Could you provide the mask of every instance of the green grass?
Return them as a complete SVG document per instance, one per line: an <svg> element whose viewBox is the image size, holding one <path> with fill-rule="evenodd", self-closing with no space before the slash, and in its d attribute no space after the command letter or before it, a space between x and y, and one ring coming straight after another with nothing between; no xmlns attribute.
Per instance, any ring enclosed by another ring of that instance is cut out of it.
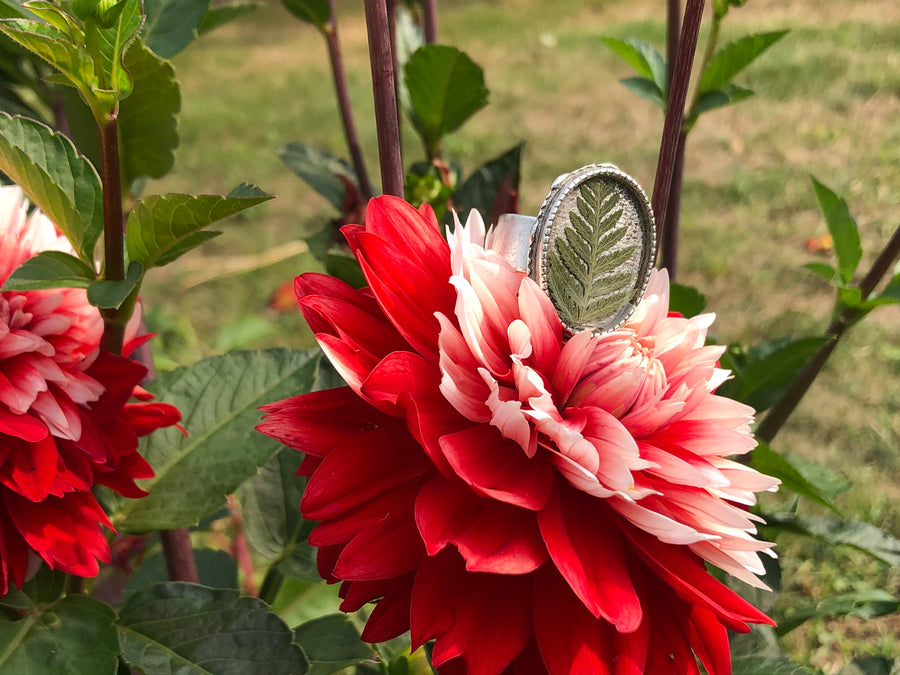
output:
<svg viewBox="0 0 900 675"><path fill-rule="evenodd" d="M746 33L791 28L791 32L736 80L758 92L750 101L704 116L688 139L679 281L701 288L718 318L713 330L720 341L754 341L775 336L810 334L826 326L832 305L829 290L800 267L818 257L805 251L805 240L826 232L810 184L810 173L846 197L863 233L864 270L897 224L900 179L900 10L872 0L786 3L758 0L729 15L722 34L725 41ZM586 163L612 161L634 176L650 191L663 119L659 111L617 84L629 71L598 39L604 35L641 37L662 46L664 27L659 3L511 0L504 2L447 1L440 5L441 39L464 50L484 68L492 103L445 143L445 157L469 170L520 141L527 140L520 197L523 212L534 213L555 176ZM334 217L327 204L281 164L275 152L282 143L300 141L346 155L325 53L320 36L272 2L247 20L204 37L175 59L184 99L176 170L147 191L222 192L248 179L279 198L223 225L224 236L188 258L190 267L217 267L224 256L260 253L314 233ZM856 486L837 500L848 515L867 519L900 534L900 311L881 308L849 334L774 446L825 463L850 477ZM162 337L156 343L167 364L190 362L227 344L309 346L313 341L298 312L274 312L267 301L279 286L317 264L307 253L277 264L192 287L181 265L158 271L147 285L143 298ZM900 654L895 617L865 623L825 621L797 630L790 645L830 673L854 654ZM833 557L811 545L792 544L784 549L785 574L793 576L783 602L832 591L838 577L860 585L878 583L900 595L899 575L857 557ZM376 144L363 17L359 3L339 2L341 37L359 129L372 176L377 176ZM421 160L420 146L404 123L405 161Z"/></svg>

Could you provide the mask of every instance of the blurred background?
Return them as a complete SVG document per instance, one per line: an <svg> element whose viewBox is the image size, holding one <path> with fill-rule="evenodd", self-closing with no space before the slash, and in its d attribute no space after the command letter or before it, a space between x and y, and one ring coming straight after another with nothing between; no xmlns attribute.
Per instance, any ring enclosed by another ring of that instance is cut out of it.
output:
<svg viewBox="0 0 900 675"><path fill-rule="evenodd" d="M718 318L711 332L719 342L745 342L821 331L830 319L832 293L825 283L801 267L832 255L810 180L811 174L846 199L862 233L864 272L897 225L900 190L900 3L862 0L798 1L753 0L729 13L720 40L760 31L791 30L739 76L740 84L757 92L750 100L702 116L687 142L678 281L700 289ZM206 36L174 58L183 96L176 169L162 180L148 183L144 192L225 193L241 181L251 181L279 198L225 222L223 236L149 277L143 295L160 370L235 347L314 346L287 286L296 274L322 268L302 241L329 226L338 212L283 164L276 153L282 144L297 141L347 156L322 36L271 1L252 14ZM484 69L491 103L443 143L444 159L470 170L525 141L519 199L521 212L535 214L555 176L591 162L613 162L651 191L662 126L662 112L618 83L632 72L599 39L604 36L641 38L665 50L665 2L651 1L438 0L438 42L459 47ZM900 537L900 310L895 306L877 310L849 334L774 445L779 451L821 462L855 485L836 500L845 515L869 521ZM780 601L879 587L900 595L900 572L856 552L796 541L782 548L786 585ZM876 620L815 620L790 634L791 651L829 673L836 672L851 654L900 655L900 619L896 614ZM361 2L337 1L338 24L355 115L370 174L377 183L378 164L365 24ZM403 121L405 167L425 156L408 122Z"/></svg>

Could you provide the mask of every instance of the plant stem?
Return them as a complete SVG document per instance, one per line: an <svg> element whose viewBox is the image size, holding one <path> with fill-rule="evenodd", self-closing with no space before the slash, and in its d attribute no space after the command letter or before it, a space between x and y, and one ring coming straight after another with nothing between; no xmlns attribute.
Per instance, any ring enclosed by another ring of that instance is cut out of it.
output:
<svg viewBox="0 0 900 675"><path fill-rule="evenodd" d="M437 42L437 17L436 0L423 0L424 27L425 39L426 44L433 44Z"/></svg>
<svg viewBox="0 0 900 675"><path fill-rule="evenodd" d="M771 442L793 412L822 369L827 360L845 333L862 315L861 309L853 307L847 307L832 321L825 333L831 339L820 348L801 369L781 398L769 411L756 430L756 436L767 443ZM891 238L859 285L862 299L867 300L900 255L900 227L898 227Z"/></svg>
<svg viewBox="0 0 900 675"><path fill-rule="evenodd" d="M367 27L372 77L382 185L383 193L403 197L403 175L399 139L399 128L395 94L395 77L387 13L386 0L364 0Z"/></svg>
<svg viewBox="0 0 900 675"><path fill-rule="evenodd" d="M328 50L340 113L348 148L363 198L366 202L375 194L365 165L352 112L342 54L338 36L334 0L328 0L330 17L324 31L324 35Z"/></svg>
<svg viewBox="0 0 900 675"><path fill-rule="evenodd" d="M277 560L268 570L261 585L258 597L271 606L274 602L283 583L285 577L277 568Z"/></svg>
<svg viewBox="0 0 900 675"><path fill-rule="evenodd" d="M182 581L198 583L199 579L189 531L185 528L169 530L160 530L159 533L162 545L168 576L171 581Z"/></svg>
<svg viewBox="0 0 900 675"><path fill-rule="evenodd" d="M102 186L104 230L104 280L120 281L125 279L124 253L124 237L120 163L118 145L118 134L117 123L118 107L106 119L99 123L99 139L101 158L100 174ZM104 323L104 331L101 343L101 349L117 354L121 354L124 337L125 325L128 317L124 317L118 309L105 309L101 311Z"/></svg>
<svg viewBox="0 0 900 675"><path fill-rule="evenodd" d="M679 33L681 21L681 0L667 0L667 47L666 52L667 74L667 83L666 98L668 98L668 92L674 79L674 69L676 56L680 37Z"/></svg>
<svg viewBox="0 0 900 675"><path fill-rule="evenodd" d="M664 229L678 150L679 140L684 120L684 109L703 10L704 0L688 0L683 21L669 94L656 174L652 196L652 206L658 229L657 248L664 235Z"/></svg>
<svg viewBox="0 0 900 675"><path fill-rule="evenodd" d="M682 127L677 146L673 170L670 194L666 212L666 221L662 227L661 238L660 267L667 269L670 281L675 282L677 274L679 229L685 149L688 130Z"/></svg>
<svg viewBox="0 0 900 675"><path fill-rule="evenodd" d="M721 21L725 15L719 15L714 12L710 29L700 67L698 72L702 75L705 71L715 52L720 32ZM695 87L691 101L687 108L689 120L693 117L700 93L699 87Z"/></svg>

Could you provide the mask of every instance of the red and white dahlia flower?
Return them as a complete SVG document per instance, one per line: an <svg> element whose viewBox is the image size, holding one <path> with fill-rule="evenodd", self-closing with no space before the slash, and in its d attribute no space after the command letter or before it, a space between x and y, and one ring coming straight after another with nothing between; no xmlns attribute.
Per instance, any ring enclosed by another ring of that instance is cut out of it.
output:
<svg viewBox="0 0 900 675"><path fill-rule="evenodd" d="M410 630L414 648L434 638L433 661L443 675L569 675L699 673L695 655L710 674L731 672L727 630L748 631L748 624L772 621L706 572L706 561L758 587L759 551L771 553L769 544L755 540L754 516L748 512L757 491L774 489L778 481L725 457L751 451L751 408L713 393L728 374L716 366L723 347L703 346L712 315L688 319L668 314L668 281L664 272L655 274L637 311L620 330L598 336L582 331L565 342L559 317L546 293L485 245L485 227L476 212L445 241L429 208L418 211L396 198L384 197L369 202L365 227L350 225L343 229L370 286L360 291L322 274L304 274L294 281L300 307L322 348L350 386L299 396L267 405L260 431L307 453L300 472L311 477L300 505L305 517L319 522L308 540L317 547L319 572L330 582L341 581L342 610L353 611L377 599L362 637L376 643Z"/></svg>
<svg viewBox="0 0 900 675"><path fill-rule="evenodd" d="M181 416L175 407L162 403L128 403L130 397L149 398L138 385L147 369L136 362L98 350L104 327L97 309L88 304L84 289L56 289L0 292L0 596L6 593L10 584L21 586L41 558L54 568L80 576L94 576L98 570L98 561L110 562L110 550L101 525L112 526L92 494L92 485L103 484L126 496L135 498L146 494L133 481L154 475L150 466L137 451L138 436L178 422ZM73 251L48 218L36 211L28 217L21 189L0 186L0 284L4 283L16 267L43 250ZM132 347L142 340L132 339Z"/></svg>

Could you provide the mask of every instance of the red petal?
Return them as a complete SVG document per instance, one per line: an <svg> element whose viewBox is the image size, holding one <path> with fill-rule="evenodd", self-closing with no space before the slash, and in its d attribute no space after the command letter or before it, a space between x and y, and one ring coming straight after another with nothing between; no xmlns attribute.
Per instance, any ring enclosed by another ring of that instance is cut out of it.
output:
<svg viewBox="0 0 900 675"><path fill-rule="evenodd" d="M383 642L398 636L410 629L410 608L412 589L412 579L403 576L395 585L400 586L396 591L387 593L376 605L369 617L361 636L362 641L373 643Z"/></svg>
<svg viewBox="0 0 900 675"><path fill-rule="evenodd" d="M0 483L32 502L40 502L49 495L56 477L59 457L53 436L47 436L43 440L33 443L28 443L16 438L0 436L0 443L11 446L6 460L0 468Z"/></svg>
<svg viewBox="0 0 900 675"><path fill-rule="evenodd" d="M574 594L553 566L545 565L534 576L534 602L533 611L536 639L544 663L550 675L570 675L577 674L608 675L615 656L612 643L615 632L613 627L601 620L595 619Z"/></svg>
<svg viewBox="0 0 900 675"><path fill-rule="evenodd" d="M749 629L746 623L762 623L774 625L772 620L715 579L708 573L700 558L683 546L666 544L622 521L622 531L628 538L642 560L655 571L659 578L671 587L677 595L688 603L709 609L730 629L746 633Z"/></svg>
<svg viewBox="0 0 900 675"><path fill-rule="evenodd" d="M553 469L543 452L529 459L518 444L502 437L496 428L488 425L476 425L455 433L443 436L440 440L442 450L457 474L479 493L526 509L539 510L548 502L553 482Z"/></svg>
<svg viewBox="0 0 900 675"><path fill-rule="evenodd" d="M530 575L497 575L465 572L461 558L454 552L446 551L424 560L417 573L413 589L411 623L413 646L419 646L424 638L436 637L432 661L437 667L458 656L465 659L468 675L498 675L522 652L532 634ZM434 599L441 600L437 605L430 602ZM435 614L444 615L438 619Z"/></svg>
<svg viewBox="0 0 900 675"><path fill-rule="evenodd" d="M731 673L731 657L727 630L719 621L714 612L695 606L691 608L689 623L687 627L688 635L692 648L708 673Z"/></svg>
<svg viewBox="0 0 900 675"><path fill-rule="evenodd" d="M416 501L416 522L429 555L434 555L448 544L455 544L466 563L466 569L471 572L489 572L499 574L525 574L538 568L548 556L538 529L534 513L475 495L464 483L435 475L422 489Z"/></svg>
<svg viewBox="0 0 900 675"><path fill-rule="evenodd" d="M177 424L182 418L180 411L173 405L161 402L143 402L139 403L129 403L122 410L121 417L134 431L139 436L145 436L160 428L167 427Z"/></svg>
<svg viewBox="0 0 900 675"><path fill-rule="evenodd" d="M648 582L648 611L649 629L653 639L648 649L646 672L662 675L701 675L685 631L688 623L688 607L657 579ZM713 671L713 675L730 674L730 669L726 671Z"/></svg>
<svg viewBox="0 0 900 675"><path fill-rule="evenodd" d="M257 430L289 446L318 457L324 457L341 443L356 439L361 440L365 435L373 430L386 425L399 430L405 427L401 420L387 416L363 400L348 387L342 387L297 396L268 404L259 408L265 413L263 422L257 426Z"/></svg>
<svg viewBox="0 0 900 675"><path fill-rule="evenodd" d="M100 423L118 415L132 395L135 386L143 379L147 372L146 367L136 362L120 356L115 356L108 352L102 351L86 373L102 383L106 389L97 402L91 404L91 418L96 422Z"/></svg>
<svg viewBox="0 0 900 675"><path fill-rule="evenodd" d="M628 633L635 631L641 625L642 613L641 604L630 577L619 531L612 513L602 503L564 484L553 493L547 505L537 516L540 529L550 555L560 573L587 609L596 617L601 616L614 625L619 632Z"/></svg>
<svg viewBox="0 0 900 675"><path fill-rule="evenodd" d="M0 433L16 437L28 442L32 443L40 441L46 437L49 433L46 424L28 414L12 414L0 403Z"/></svg>
<svg viewBox="0 0 900 675"><path fill-rule="evenodd" d="M411 516L399 517L389 515L377 523L366 527L348 543L337 560L333 573L337 578L349 580L371 580L395 577L415 569L424 555L424 548Z"/></svg>
<svg viewBox="0 0 900 675"><path fill-rule="evenodd" d="M355 437L340 445L325 457L309 481L301 501L301 509L305 517L312 520L325 520L339 516L395 486L432 470L431 465L418 443L403 429L380 427Z"/></svg>

